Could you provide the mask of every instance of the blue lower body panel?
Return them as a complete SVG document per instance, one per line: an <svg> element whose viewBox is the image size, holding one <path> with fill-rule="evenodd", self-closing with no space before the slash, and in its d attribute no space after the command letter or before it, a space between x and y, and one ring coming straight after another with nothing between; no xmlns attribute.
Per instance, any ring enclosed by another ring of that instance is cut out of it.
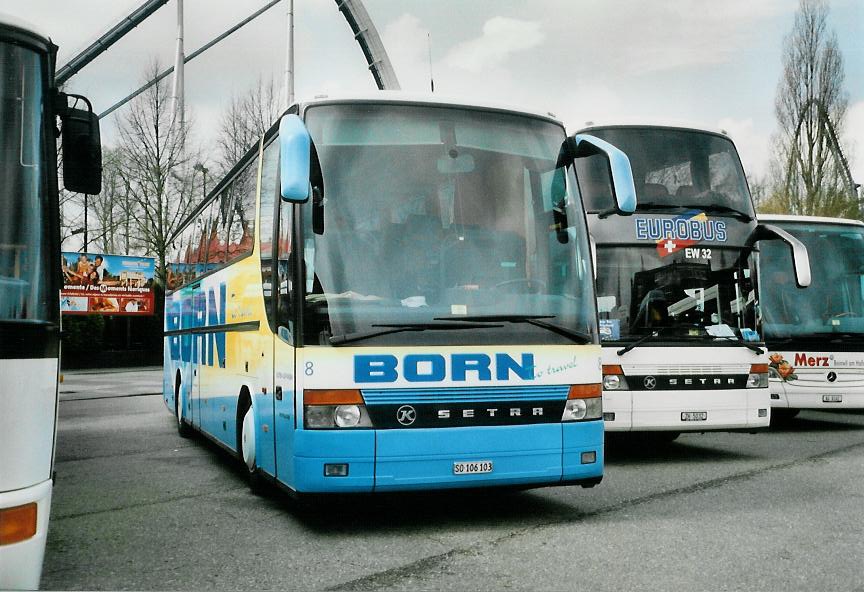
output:
<svg viewBox="0 0 864 592"><path fill-rule="evenodd" d="M291 488L299 492L348 493L371 492L374 486L375 435L374 430L353 430L349 431L325 430L318 431L308 430L299 430L295 432L294 471L295 483L287 483ZM347 477L324 477L324 465L329 463L345 463L349 464Z"/></svg>
<svg viewBox="0 0 864 592"><path fill-rule="evenodd" d="M568 423L562 424L563 436L563 475L562 480L567 481L596 478L602 477L604 464L604 425L602 421L592 421L581 423ZM592 464L582 464L582 455L593 451L596 455L596 461Z"/></svg>
<svg viewBox="0 0 864 592"><path fill-rule="evenodd" d="M500 486L539 486L601 477L603 472L603 421L568 424L555 423L516 426L340 431L296 431L295 436L295 483L287 485L300 492L341 492L386 491ZM494 467L491 473L454 475L454 463L462 461L491 461ZM348 476L324 477L325 463L348 463ZM583 464L583 452L594 452L594 462Z"/></svg>

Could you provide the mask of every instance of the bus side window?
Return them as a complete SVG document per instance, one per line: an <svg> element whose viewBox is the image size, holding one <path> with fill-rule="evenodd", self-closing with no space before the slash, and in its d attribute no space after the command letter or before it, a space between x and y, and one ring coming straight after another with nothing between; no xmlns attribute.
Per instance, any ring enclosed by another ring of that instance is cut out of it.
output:
<svg viewBox="0 0 864 592"><path fill-rule="evenodd" d="M183 272L181 286L191 282L195 279L195 269L197 258L197 253L195 241L196 221L192 220L183 231L181 236Z"/></svg>
<svg viewBox="0 0 864 592"><path fill-rule="evenodd" d="M229 262L252 252L253 248L256 198L257 164L257 158L248 163L237 175L226 190L226 196L221 206L222 215L225 216L224 226L220 231L226 238L226 254L225 261Z"/></svg>

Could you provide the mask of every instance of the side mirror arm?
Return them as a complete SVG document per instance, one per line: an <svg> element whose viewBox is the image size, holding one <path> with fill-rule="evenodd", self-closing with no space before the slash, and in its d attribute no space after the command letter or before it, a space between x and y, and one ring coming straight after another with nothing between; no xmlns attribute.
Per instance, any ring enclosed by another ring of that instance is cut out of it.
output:
<svg viewBox="0 0 864 592"><path fill-rule="evenodd" d="M617 211L622 214L631 214L636 211L637 199L631 164L627 155L615 146L597 137L587 134L578 134L573 137L570 151L573 158L577 158L601 154L608 159L610 173Z"/></svg>
<svg viewBox="0 0 864 592"><path fill-rule="evenodd" d="M811 282L811 270L808 250L804 244L790 233L775 225L760 223L753 232L747 242L747 246L749 247L762 240L782 240L789 246L792 256L796 281L796 285L800 288L805 288L810 286Z"/></svg>

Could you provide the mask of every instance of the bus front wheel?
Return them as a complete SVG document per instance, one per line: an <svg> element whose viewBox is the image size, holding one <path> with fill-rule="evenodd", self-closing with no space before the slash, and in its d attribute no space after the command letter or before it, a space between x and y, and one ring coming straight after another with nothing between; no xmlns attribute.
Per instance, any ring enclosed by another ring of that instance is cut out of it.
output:
<svg viewBox="0 0 864 592"><path fill-rule="evenodd" d="M239 431L240 435L239 440L239 455L247 474L247 479L253 492L262 493L264 488L264 484L263 479L258 471L256 462L255 423L254 412L250 401L244 397L241 404L245 407L245 411L238 417L239 421Z"/></svg>
<svg viewBox="0 0 864 592"><path fill-rule="evenodd" d="M182 413L182 405L180 405L181 384L182 385L179 370L175 380L175 389L174 400L175 414L177 422L177 427L178 435L183 438L190 438L192 435L192 430L190 426L183 418Z"/></svg>

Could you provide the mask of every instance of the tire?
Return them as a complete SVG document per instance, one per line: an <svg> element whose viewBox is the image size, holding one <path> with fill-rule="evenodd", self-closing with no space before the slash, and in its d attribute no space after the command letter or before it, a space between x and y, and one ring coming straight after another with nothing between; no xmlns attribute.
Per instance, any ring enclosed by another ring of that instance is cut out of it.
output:
<svg viewBox="0 0 864 592"><path fill-rule="evenodd" d="M783 425L787 425L800 413L800 409L776 408L772 408L771 412L770 425L773 427Z"/></svg>
<svg viewBox="0 0 864 592"><path fill-rule="evenodd" d="M260 474L257 467L255 455L255 430L254 413L251 404L246 403L248 406L239 421L238 429L239 435L238 440L239 456L243 467L251 490L258 494L263 493L265 489L265 483L263 478Z"/></svg>
<svg viewBox="0 0 864 592"><path fill-rule="evenodd" d="M657 432L652 435L654 442L660 445L668 444L673 442L680 436L680 432Z"/></svg>
<svg viewBox="0 0 864 592"><path fill-rule="evenodd" d="M175 408L175 414L177 421L177 432L180 437L188 439L193 436L193 431L190 425L182 418L182 408L180 405L180 393L181 381L179 371L175 383L175 394L174 398Z"/></svg>

